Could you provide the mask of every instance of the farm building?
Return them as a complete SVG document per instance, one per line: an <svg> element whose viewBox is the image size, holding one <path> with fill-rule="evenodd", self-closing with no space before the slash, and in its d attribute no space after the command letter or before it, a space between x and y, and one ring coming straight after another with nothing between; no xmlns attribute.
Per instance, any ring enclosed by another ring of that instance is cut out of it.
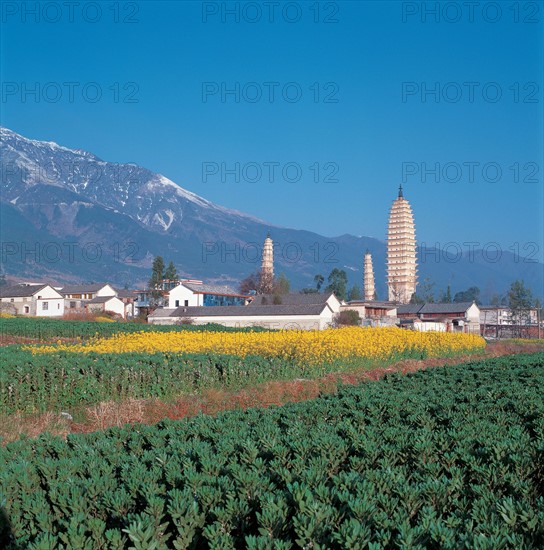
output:
<svg viewBox="0 0 544 550"><path fill-rule="evenodd" d="M397 311L397 315L401 326L414 328L415 330L426 331L432 330L436 331L480 333L480 310L475 302L463 302L461 303L427 303L422 305L416 304L407 304L398 306Z"/></svg>
<svg viewBox="0 0 544 550"><path fill-rule="evenodd" d="M391 326L396 324L397 320L397 304L388 301L366 300L353 300L341 305L341 311L350 310L354 310L358 312L361 319L363 319L363 325L370 326Z"/></svg>
<svg viewBox="0 0 544 550"><path fill-rule="evenodd" d="M188 321L197 324L217 323L225 326L236 327L259 326L272 329L288 329L321 330L327 328L332 325L335 316L340 310L340 303L336 297L332 294L290 294L278 296L263 295L255 297L251 304L247 305L205 306L181 306L177 308L159 309L147 318L150 324L173 324Z"/></svg>
<svg viewBox="0 0 544 550"><path fill-rule="evenodd" d="M59 289L65 301L65 307L67 311L84 311L86 304L97 297L114 296L117 294L116 290L110 285L106 283L69 285Z"/></svg>
<svg viewBox="0 0 544 550"><path fill-rule="evenodd" d="M21 315L48 317L61 317L64 313L64 303L63 296L51 286L47 284L21 284L4 287L0 287L0 300L1 306L0 310L3 312Z"/></svg>
<svg viewBox="0 0 544 550"><path fill-rule="evenodd" d="M125 303L119 298L115 296L98 296L85 303L85 307L86 311L95 313L108 311L116 314L123 318L126 316Z"/></svg>
<svg viewBox="0 0 544 550"><path fill-rule="evenodd" d="M248 296L240 294L240 293L228 286L222 285L206 284L201 281L183 281L169 291L167 295L169 308L176 308L182 306L188 307L199 306L207 307L216 306L234 306L245 305Z"/></svg>
<svg viewBox="0 0 544 550"><path fill-rule="evenodd" d="M91 311L111 311L119 315L124 318L133 317L134 292L126 290L118 290L109 284L105 283L71 285L58 289L64 298L66 312L77 313L81 313Z"/></svg>

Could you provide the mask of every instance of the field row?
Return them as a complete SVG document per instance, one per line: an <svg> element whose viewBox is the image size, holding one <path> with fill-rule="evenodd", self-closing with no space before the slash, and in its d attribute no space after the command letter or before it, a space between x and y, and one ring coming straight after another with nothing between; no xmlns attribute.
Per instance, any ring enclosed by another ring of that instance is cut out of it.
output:
<svg viewBox="0 0 544 550"><path fill-rule="evenodd" d="M485 350L484 338L471 334L409 331L397 328L371 328L347 327L317 331L294 330L267 332L230 332L196 331L119 333L106 338L96 339L87 343L32 347L35 354L56 352L60 350L82 353L155 353L159 352L176 353L218 353L241 357L252 355L280 358L310 364L317 364L350 357L373 359L384 359L416 356L421 357L440 357Z"/></svg>
<svg viewBox="0 0 544 550"><path fill-rule="evenodd" d="M19 347L9 346L0 349L0 414L31 413L78 408L104 401L154 398L169 399L214 388L239 389L268 381L300 378L316 378L328 373L375 367L405 359L423 359L429 357L448 357L482 350L485 344L480 337L461 334L425 334L397 329L375 329L348 328L313 332L305 331L222 333L202 331L190 332L142 332L131 334L118 334L106 339L93 339L88 344Z"/></svg>
<svg viewBox="0 0 544 550"><path fill-rule="evenodd" d="M86 340L97 336L104 337L119 333L127 333L147 331L161 332L184 331L197 331L210 330L216 332L233 332L237 331L264 330L258 327L254 328L231 328L216 324L210 324L202 326L186 325L172 325L162 326L131 322L114 322L74 321L57 319L35 318L0 318L0 335L5 335L36 339L46 341L57 338L79 339Z"/></svg>
<svg viewBox="0 0 544 550"><path fill-rule="evenodd" d="M0 501L4 501L7 521L0 537L0 546L39 548L240 548L263 549L300 547L311 548L533 548L544 547L544 353L482 361L441 369L431 369L406 376L390 375L380 381L342 389L339 394L293 405L197 417L182 421L165 421L155 426L133 425L92 434L71 436L66 440L45 436L0 447Z"/></svg>

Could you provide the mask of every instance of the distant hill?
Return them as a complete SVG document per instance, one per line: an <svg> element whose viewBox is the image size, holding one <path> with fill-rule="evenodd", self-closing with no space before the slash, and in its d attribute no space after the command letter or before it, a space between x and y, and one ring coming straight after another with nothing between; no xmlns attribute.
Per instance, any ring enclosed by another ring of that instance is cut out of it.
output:
<svg viewBox="0 0 544 550"><path fill-rule="evenodd" d="M373 256L378 296L385 299L385 242L374 238L345 235L330 238L308 231L279 227L246 214L217 205L181 187L167 178L139 166L106 162L88 152L65 148L55 143L30 140L5 128L0 128L0 154L2 163L0 227L2 244L2 269L10 277L52 280L59 283L107 280L118 285L141 286L148 279L153 257L159 255L174 262L181 276L235 284L259 267L262 244L269 230L276 246L275 271L286 274L295 289L313 285L313 276L319 272L326 277L335 266L346 270L350 284L361 284L364 251L369 248ZM522 277L537 295L543 296L543 264L524 261L505 250L498 261L492 262L477 251L471 255L467 249L457 261L448 261L448 256L432 249L421 249L419 253L419 279L432 278L438 292L451 283L453 293L474 286L480 287L485 301L494 293L504 293L512 280Z"/></svg>

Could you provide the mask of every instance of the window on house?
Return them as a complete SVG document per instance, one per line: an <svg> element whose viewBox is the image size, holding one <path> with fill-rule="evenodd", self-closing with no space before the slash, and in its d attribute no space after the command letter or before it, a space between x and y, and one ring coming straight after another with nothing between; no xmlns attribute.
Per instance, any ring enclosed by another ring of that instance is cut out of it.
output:
<svg viewBox="0 0 544 550"><path fill-rule="evenodd" d="M42 310L48 310L48 302L46 301L45 300L42 304Z"/></svg>
<svg viewBox="0 0 544 550"><path fill-rule="evenodd" d="M70 304L70 308L76 308L76 303L75 301L71 301Z"/></svg>
<svg viewBox="0 0 544 550"><path fill-rule="evenodd" d="M60 303L57 303L57 309L60 309Z"/></svg>
<svg viewBox="0 0 544 550"><path fill-rule="evenodd" d="M179 300L176 300L175 303L175 307L179 307Z"/></svg>
<svg viewBox="0 0 544 550"><path fill-rule="evenodd" d="M11 297L10 302L14 302L14 298L12 298Z"/></svg>
<svg viewBox="0 0 544 550"><path fill-rule="evenodd" d="M29 313L29 306L24 306L24 313L27 314Z"/></svg>
<svg viewBox="0 0 544 550"><path fill-rule="evenodd" d="M184 302L184 306L189 306L189 300L185 300Z"/></svg>

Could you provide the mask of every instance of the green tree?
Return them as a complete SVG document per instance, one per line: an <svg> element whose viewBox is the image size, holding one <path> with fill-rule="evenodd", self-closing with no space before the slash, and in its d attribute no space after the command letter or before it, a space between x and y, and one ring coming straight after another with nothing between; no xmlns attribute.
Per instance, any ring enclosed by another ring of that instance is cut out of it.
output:
<svg viewBox="0 0 544 550"><path fill-rule="evenodd" d="M165 266L163 258L160 256L155 256L152 266L152 272L151 276L149 280L149 288L153 290L159 288L164 278L164 272Z"/></svg>
<svg viewBox="0 0 544 550"><path fill-rule="evenodd" d="M357 300L361 300L362 296L361 291L358 286L355 285L349 290L348 295L348 300L350 301Z"/></svg>
<svg viewBox="0 0 544 550"><path fill-rule="evenodd" d="M273 294L278 295L288 294L290 291L290 282L283 273L275 280L273 290Z"/></svg>
<svg viewBox="0 0 544 550"><path fill-rule="evenodd" d="M452 302L451 287L449 284L447 287L446 293L443 295L442 302L445 303L450 303Z"/></svg>
<svg viewBox="0 0 544 550"><path fill-rule="evenodd" d="M334 322L334 327L347 326L359 326L361 319L359 313L355 310L344 310L336 315Z"/></svg>
<svg viewBox="0 0 544 550"><path fill-rule="evenodd" d="M314 288L310 287L304 287L306 288L302 288L300 291L301 294L314 294L318 293L318 290Z"/></svg>
<svg viewBox="0 0 544 550"><path fill-rule="evenodd" d="M500 306L504 306L508 305L508 301L506 296L502 296L496 293L491 296L490 303L492 306L496 306L496 307Z"/></svg>
<svg viewBox="0 0 544 550"><path fill-rule="evenodd" d="M148 285L151 291L150 300L150 307L153 309L160 305L162 301L163 293L161 286L164 276L164 259L160 256L156 256L153 262L152 273Z"/></svg>
<svg viewBox="0 0 544 550"><path fill-rule="evenodd" d="M424 303L434 303L435 298L434 297L434 290L435 284L430 277L426 277L421 285L420 294L421 298L423 299Z"/></svg>
<svg viewBox="0 0 544 550"><path fill-rule="evenodd" d="M511 317L513 322L518 325L529 324L530 316L530 311L534 304L534 298L531 289L526 287L523 280L517 280L512 283L508 292L508 305L511 311Z"/></svg>
<svg viewBox="0 0 544 550"><path fill-rule="evenodd" d="M425 303L422 297L417 294L418 293L413 293L410 300L410 304L423 304Z"/></svg>
<svg viewBox="0 0 544 550"><path fill-rule="evenodd" d="M323 275L319 274L318 274L314 276L314 281L316 285L316 289L318 293L319 292L324 282L324 278Z"/></svg>
<svg viewBox="0 0 544 550"><path fill-rule="evenodd" d="M457 303L474 301L480 305L481 303L479 299L480 291L478 287L474 286L469 288L465 291L458 292L454 295L453 302Z"/></svg>
<svg viewBox="0 0 544 550"><path fill-rule="evenodd" d="M336 296L339 300L346 300L347 278L346 271L335 268L331 271L328 277L328 285L326 288L327 291L332 291Z"/></svg>
<svg viewBox="0 0 544 550"><path fill-rule="evenodd" d="M164 274L164 278L171 281L177 280L178 276L176 267L172 261L170 261L166 270Z"/></svg>

